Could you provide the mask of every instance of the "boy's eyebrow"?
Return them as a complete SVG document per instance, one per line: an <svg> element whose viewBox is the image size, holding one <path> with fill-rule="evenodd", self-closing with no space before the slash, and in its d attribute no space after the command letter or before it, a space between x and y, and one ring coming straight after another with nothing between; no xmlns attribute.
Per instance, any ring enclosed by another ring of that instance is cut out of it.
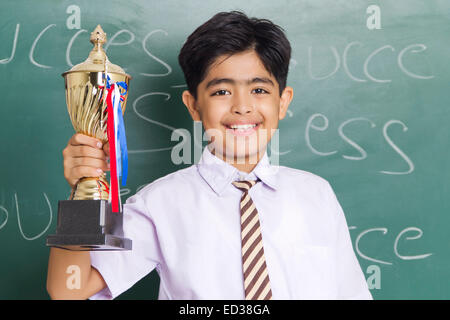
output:
<svg viewBox="0 0 450 320"><path fill-rule="evenodd" d="M214 78L207 83L206 88L207 90L210 86L211 87L222 83L235 84L238 82L236 80L229 78ZM275 86L272 80L266 77L256 77L246 81L246 84L263 83Z"/></svg>

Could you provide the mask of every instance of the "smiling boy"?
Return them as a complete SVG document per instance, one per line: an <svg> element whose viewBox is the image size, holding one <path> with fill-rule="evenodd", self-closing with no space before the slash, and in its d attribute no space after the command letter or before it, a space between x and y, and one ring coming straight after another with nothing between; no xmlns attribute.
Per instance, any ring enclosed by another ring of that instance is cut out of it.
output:
<svg viewBox="0 0 450 320"><path fill-rule="evenodd" d="M210 141L198 163L157 179L129 198L124 206L124 236L133 240L133 250L128 252L73 252L52 248L50 254L47 287L50 296L55 299L113 299L156 268L160 278L159 299L372 299L353 249L344 214L328 182L314 174L288 167L271 165L267 155L267 145L284 116L293 97L293 88L286 86L291 49L283 30L268 20L251 18L239 12L218 13L190 34L178 57L189 89L183 92L182 99L194 121L201 121ZM106 158L108 146L98 147L95 139L75 133L63 152L65 176L71 187L83 176L98 176L97 169L107 170ZM68 290L65 286L67 275L65 271L69 265L78 265L81 270L81 290Z"/></svg>
<svg viewBox="0 0 450 320"><path fill-rule="evenodd" d="M255 167L265 152L267 143L271 138L278 126L278 121L285 117L286 111L293 96L293 89L289 87L284 87L279 95L280 89L277 81L264 66L255 50L249 49L241 52L228 55L219 56L211 66L204 80L198 84L196 97L188 91L183 92L183 101L194 121L201 121L208 137L210 137L210 150L214 155L236 167L240 171L249 172Z"/></svg>

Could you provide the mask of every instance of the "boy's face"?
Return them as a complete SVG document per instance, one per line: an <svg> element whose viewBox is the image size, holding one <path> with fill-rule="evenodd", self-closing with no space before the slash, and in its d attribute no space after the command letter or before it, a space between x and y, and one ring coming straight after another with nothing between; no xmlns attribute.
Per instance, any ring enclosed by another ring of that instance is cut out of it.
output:
<svg viewBox="0 0 450 320"><path fill-rule="evenodd" d="M218 57L210 67L205 78L197 87L197 100L187 91L183 92L183 101L187 107L194 121L201 121L208 137L213 144L213 154L233 164L241 163L240 170L250 171L263 155L267 145L278 126L278 121L284 118L293 94L292 88L286 87L280 98L278 81L266 70L257 54L253 49L235 55Z"/></svg>

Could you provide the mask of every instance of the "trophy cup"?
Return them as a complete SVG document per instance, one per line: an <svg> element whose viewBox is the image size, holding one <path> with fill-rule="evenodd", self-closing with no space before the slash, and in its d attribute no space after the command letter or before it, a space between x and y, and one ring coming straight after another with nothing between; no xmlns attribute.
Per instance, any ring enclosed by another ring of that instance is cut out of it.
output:
<svg viewBox="0 0 450 320"><path fill-rule="evenodd" d="M46 245L71 250L81 251L102 250L131 250L132 240L123 237L123 215L120 209L111 204L110 188L105 172L99 177L87 177L80 179L72 191L71 200L58 201L58 212L56 234L47 236ZM102 47L106 40L106 36L99 24L91 34L90 40L94 46L87 59L82 63L75 66L68 71L62 74L65 80L66 99L68 110L72 124L76 132L95 137L104 143L110 141L110 151L112 142L108 139L112 114L107 109L111 103L107 103L108 97L108 85L122 83L123 87L116 86L115 91L119 93L121 103L117 112L124 113L127 100L127 87L131 76L127 75L122 68L111 63L108 59ZM120 203L120 198L116 190L118 200ZM111 169L111 180L114 174Z"/></svg>

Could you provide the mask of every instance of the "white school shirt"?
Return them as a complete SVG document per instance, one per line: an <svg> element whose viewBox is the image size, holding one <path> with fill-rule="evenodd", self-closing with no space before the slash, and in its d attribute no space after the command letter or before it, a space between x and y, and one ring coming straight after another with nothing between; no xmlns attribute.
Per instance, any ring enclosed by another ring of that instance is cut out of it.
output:
<svg viewBox="0 0 450 320"><path fill-rule="evenodd" d="M245 299L241 249L240 202L242 192L232 185L232 181L259 178L259 182L250 189L249 193L258 211L264 251L273 299L372 299L353 249L345 216L328 181L311 173L283 166L271 165L266 152L251 173L242 172L214 155L205 147L198 163L160 178L149 184L127 200L123 207L124 221L124 236L133 240L133 249L129 251L90 252L92 266L98 270L108 286L89 299L113 299L131 287L142 278L156 268L160 278L159 299L195 299L230 300Z"/></svg>

